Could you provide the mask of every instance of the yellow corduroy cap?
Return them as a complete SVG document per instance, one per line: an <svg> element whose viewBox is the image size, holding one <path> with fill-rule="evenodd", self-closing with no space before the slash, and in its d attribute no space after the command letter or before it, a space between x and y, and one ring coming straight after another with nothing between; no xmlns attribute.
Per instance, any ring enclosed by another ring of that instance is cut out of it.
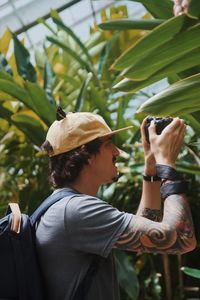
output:
<svg viewBox="0 0 200 300"><path fill-rule="evenodd" d="M94 113L86 112L78 112L74 113L67 113L66 117L61 120L54 122L50 127L47 133L46 140L49 141L53 149L53 150L49 155L50 157L66 152L70 151L79 147L99 137L103 137L115 134L133 127L134 126L130 126L112 131L101 116Z"/></svg>

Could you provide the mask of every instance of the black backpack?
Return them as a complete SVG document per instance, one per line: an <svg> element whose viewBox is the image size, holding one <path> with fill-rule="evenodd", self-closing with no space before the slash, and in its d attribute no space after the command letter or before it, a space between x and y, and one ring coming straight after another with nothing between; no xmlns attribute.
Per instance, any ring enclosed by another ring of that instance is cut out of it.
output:
<svg viewBox="0 0 200 300"><path fill-rule="evenodd" d="M46 300L43 282L35 247L35 225L40 218L49 207L66 196L75 195L72 190L63 190L49 196L36 210L31 217L21 213L17 204L10 204L6 216L0 220L0 300ZM92 279L97 269L98 261L95 257L83 281L80 285L74 299L84 299L83 292L87 292Z"/></svg>

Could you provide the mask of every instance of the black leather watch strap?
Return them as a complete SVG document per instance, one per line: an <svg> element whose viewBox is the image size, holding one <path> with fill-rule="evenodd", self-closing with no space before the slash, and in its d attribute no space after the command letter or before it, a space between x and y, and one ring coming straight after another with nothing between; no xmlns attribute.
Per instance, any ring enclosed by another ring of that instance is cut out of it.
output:
<svg viewBox="0 0 200 300"><path fill-rule="evenodd" d="M178 180L182 180L182 177L180 173L178 172L173 168L167 165L156 164L156 171L158 176L163 179L166 179L174 181Z"/></svg>
<svg viewBox="0 0 200 300"><path fill-rule="evenodd" d="M162 199L166 199L168 196L176 194L181 194L186 193L187 189L187 182L185 181L180 180L170 183L162 184L160 190Z"/></svg>

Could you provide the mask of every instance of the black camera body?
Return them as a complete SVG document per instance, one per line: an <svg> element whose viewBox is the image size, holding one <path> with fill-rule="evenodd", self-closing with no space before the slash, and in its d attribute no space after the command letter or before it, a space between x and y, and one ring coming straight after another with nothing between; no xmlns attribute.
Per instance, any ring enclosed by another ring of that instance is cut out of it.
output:
<svg viewBox="0 0 200 300"><path fill-rule="evenodd" d="M144 130L145 128L145 134L147 142L150 143L149 139L149 135L148 128L150 125L151 121L155 121L154 122L156 126L156 131L157 135L160 135L164 128L172 122L173 118L169 117L166 117L162 118L150 116L150 117L147 118L147 120Z"/></svg>

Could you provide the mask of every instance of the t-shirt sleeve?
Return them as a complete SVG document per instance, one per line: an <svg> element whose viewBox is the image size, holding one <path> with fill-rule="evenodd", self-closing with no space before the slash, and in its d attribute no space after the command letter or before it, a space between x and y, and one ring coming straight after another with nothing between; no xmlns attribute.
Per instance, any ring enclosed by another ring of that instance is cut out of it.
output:
<svg viewBox="0 0 200 300"><path fill-rule="evenodd" d="M70 240L70 244L72 247L74 249L107 257L111 250L114 245L121 235L125 230L129 224L132 218L132 214L121 212L106 202L94 197L83 196L77 197L71 199L66 206L65 211L65 227L67 235Z"/></svg>

